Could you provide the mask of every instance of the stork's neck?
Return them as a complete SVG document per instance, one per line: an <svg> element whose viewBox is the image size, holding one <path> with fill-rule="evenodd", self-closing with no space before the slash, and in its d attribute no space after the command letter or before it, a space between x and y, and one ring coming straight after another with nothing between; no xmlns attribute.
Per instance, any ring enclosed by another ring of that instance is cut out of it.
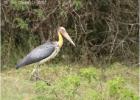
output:
<svg viewBox="0 0 140 100"><path fill-rule="evenodd" d="M63 38L60 32L58 32L58 38L59 36L58 40L59 39L58 41L59 47L62 47L63 43Z"/></svg>

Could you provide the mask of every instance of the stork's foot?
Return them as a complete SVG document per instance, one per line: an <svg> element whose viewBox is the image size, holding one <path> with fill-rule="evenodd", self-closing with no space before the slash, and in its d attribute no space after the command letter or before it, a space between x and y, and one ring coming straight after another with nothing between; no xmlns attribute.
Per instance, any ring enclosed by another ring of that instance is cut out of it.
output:
<svg viewBox="0 0 140 100"><path fill-rule="evenodd" d="M50 86L51 84L46 80L45 80L39 76L39 71L35 69L34 69L31 74L30 79L32 81L39 81L37 80L43 81L48 85Z"/></svg>
<svg viewBox="0 0 140 100"><path fill-rule="evenodd" d="M52 86L51 85L48 81L41 78L42 77L35 76L31 76L30 79L32 81L38 81L39 80L45 82L48 86Z"/></svg>

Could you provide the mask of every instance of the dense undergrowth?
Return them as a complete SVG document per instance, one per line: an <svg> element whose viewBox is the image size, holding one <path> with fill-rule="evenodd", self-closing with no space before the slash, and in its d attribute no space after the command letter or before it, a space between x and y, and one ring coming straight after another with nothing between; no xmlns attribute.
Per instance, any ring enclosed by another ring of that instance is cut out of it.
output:
<svg viewBox="0 0 140 100"><path fill-rule="evenodd" d="M2 55L2 68L12 67L24 56L31 50L42 43L46 40L57 40L56 29L60 26L64 26L72 38L76 45L76 48L74 48L68 43L65 40L64 47L61 51L63 55L59 56L60 60L64 54L70 62L77 62L85 64L98 64L100 59L101 63L112 63L117 61L123 62L127 64L138 64L138 30L139 26L138 21L138 0L67 0L69 1L63 0L3 0L1 8L2 8L2 15L1 13L2 20L1 24L2 30L1 29Z"/></svg>
<svg viewBox="0 0 140 100"><path fill-rule="evenodd" d="M138 93L138 67L128 67L124 65L122 65L118 63L114 63L107 68L106 69L102 69L91 65L89 66L73 65L55 64L42 65L40 71L40 76L51 84L50 86L48 85L43 81L30 81L29 78L31 72L33 68L33 66L29 66L18 70L12 69L3 71L1 74L2 90L2 100L139 100Z"/></svg>

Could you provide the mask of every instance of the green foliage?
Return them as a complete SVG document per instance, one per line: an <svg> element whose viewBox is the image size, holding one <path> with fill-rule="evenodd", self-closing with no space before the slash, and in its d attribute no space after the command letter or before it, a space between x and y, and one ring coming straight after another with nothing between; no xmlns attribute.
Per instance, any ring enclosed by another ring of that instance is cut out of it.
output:
<svg viewBox="0 0 140 100"><path fill-rule="evenodd" d="M39 95L35 97L31 100L56 100L56 97L52 96L40 95Z"/></svg>
<svg viewBox="0 0 140 100"><path fill-rule="evenodd" d="M37 81L34 87L35 87L36 94L37 93L44 93L47 89L48 88L47 84L43 81Z"/></svg>
<svg viewBox="0 0 140 100"><path fill-rule="evenodd" d="M43 95L40 95L35 97L31 100L46 100L47 98L47 97Z"/></svg>
<svg viewBox="0 0 140 100"><path fill-rule="evenodd" d="M92 78L96 79L97 73L95 69L93 68L83 68L81 69L80 70L80 75L88 80L88 82L91 82Z"/></svg>
<svg viewBox="0 0 140 100"><path fill-rule="evenodd" d="M108 81L108 83L109 91L111 95L120 94L121 90L124 86L124 79L121 77L117 77L112 80Z"/></svg>
<svg viewBox="0 0 140 100"><path fill-rule="evenodd" d="M36 9L34 10L36 14L38 17L39 18L44 18L44 16L45 18L44 13L42 9Z"/></svg>
<svg viewBox="0 0 140 100"><path fill-rule="evenodd" d="M135 93L130 90L129 89L125 87L125 80L121 77L116 77L112 80L108 81L109 94L112 96L116 96L116 98L119 98L121 100L138 100L139 98L139 97L135 95Z"/></svg>
<svg viewBox="0 0 140 100"><path fill-rule="evenodd" d="M104 0L70 0L68 3L66 0L56 1L58 0L52 1L41 1L35 0L37 1L29 0L10 0L6 0L7 4L2 4L2 41L4 41L7 37L11 37L14 41L12 42L18 46L26 43L27 39L28 38L24 38L24 41L21 41L17 44L17 37L22 37L22 33L28 32L25 37L29 37L29 34L33 34L39 38L35 40L41 41L45 39L53 40L56 35L55 33L58 26L64 26L74 41L77 47L71 50L72 47L66 43L67 47L63 50L62 54L68 56L69 61L72 62L87 64L112 63L112 62L121 61L121 62L125 60L127 64L129 63L136 64L138 60L138 43L137 39L138 35L138 15L137 10L138 8L136 0L125 0L120 1ZM9 61L12 59L5 54L6 55L5 59ZM9 49L8 53L14 55L14 50L11 52ZM19 18L16 24L15 22L15 16ZM19 29L14 27L15 24L22 30L17 30ZM124 12L131 12L134 14L128 13ZM61 56L57 56L61 59L62 61ZM8 48L4 46L5 50ZM72 29L74 31L68 31ZM24 45L23 47L20 49L24 49ZM6 66L6 60L4 64ZM8 44L2 44L6 45ZM3 42L4 43L8 42ZM28 48L31 49L33 48Z"/></svg>
<svg viewBox="0 0 140 100"><path fill-rule="evenodd" d="M63 78L62 81L62 85L64 88L69 87L73 87L71 88L76 87L78 87L80 84L80 77L75 75L76 76L68 76Z"/></svg>
<svg viewBox="0 0 140 100"><path fill-rule="evenodd" d="M51 98L55 98L55 95L53 94L58 93L63 93L67 98L71 98L75 96L76 95L76 91L77 89L80 85L80 78L79 76L71 75L69 76L67 76L63 78L55 84L52 86L47 86L47 85L46 83L41 81L37 81L36 85L34 87L37 94L39 94L39 96L35 97L35 100L37 99L39 100L43 100L47 98L47 100L49 100L50 97L50 99L51 100L52 100Z"/></svg>
<svg viewBox="0 0 140 100"><path fill-rule="evenodd" d="M133 91L126 88L125 88L121 91L123 92L119 95L121 95L121 99L124 100L139 100L140 99Z"/></svg>
<svg viewBox="0 0 140 100"><path fill-rule="evenodd" d="M29 1L21 0L10 0L10 4L14 10L23 11L27 10L29 8L29 4L26 3Z"/></svg>
<svg viewBox="0 0 140 100"><path fill-rule="evenodd" d="M85 95L84 100L101 100L101 93L100 93L97 91L93 90L89 90Z"/></svg>
<svg viewBox="0 0 140 100"><path fill-rule="evenodd" d="M43 81L37 81L35 85L34 84L35 94L36 92L37 96L33 97L33 100L52 100L56 99L55 95L52 95L55 93L55 89L57 89L57 87L55 86L49 86Z"/></svg>
<svg viewBox="0 0 140 100"><path fill-rule="evenodd" d="M80 85L80 77L76 75L71 75L67 76L63 78L62 78L61 82L58 84L58 88L59 87L63 88L59 90L62 91L63 91L66 97L71 98L75 96L76 94L77 89Z"/></svg>
<svg viewBox="0 0 140 100"><path fill-rule="evenodd" d="M48 82L52 85L48 86L45 82L41 81L34 81L34 82L29 80L29 75L33 68L33 66L28 67L21 70L9 69L11 70L5 70L1 73L2 75L2 100L139 100L138 94L138 90L137 88L138 86L137 81L138 83L138 78L139 72L137 71L138 67L133 68L118 66L116 70L113 69L109 67L105 70L106 81L100 76L105 73L103 73L99 70L101 69L95 68L94 70L96 69L96 73L99 72L96 75L97 78L96 81L92 78L90 83L84 80L83 81L83 76L80 75L79 71L81 67L85 67L86 66L81 66L80 64L78 68L77 65L71 67L71 70L67 70L66 65L62 64L58 64L53 66L53 64L46 64L48 65L44 65L40 66L42 70L40 72L42 78L47 76L46 81L50 80ZM128 69L127 70L131 75L130 76L126 73L120 71L121 67L123 71L124 70ZM122 76L118 76L114 75L114 72L120 74L118 75L122 74ZM46 72L47 74L42 75L42 71ZM133 79L136 81L132 84L130 81L134 80ZM135 74L137 78L135 78L132 75ZM50 66L48 67L46 69L46 66ZM127 77L131 77L129 78L127 80ZM91 67L90 65L89 70ZM89 68L84 68L87 69ZM55 72L53 71L56 70Z"/></svg>
<svg viewBox="0 0 140 100"><path fill-rule="evenodd" d="M73 2L75 9L75 10L79 10L83 7L82 0L74 0Z"/></svg>
<svg viewBox="0 0 140 100"><path fill-rule="evenodd" d="M15 20L13 21L17 22L16 28L17 27L19 27L21 29L28 30L28 23L22 19L20 18L15 18Z"/></svg>

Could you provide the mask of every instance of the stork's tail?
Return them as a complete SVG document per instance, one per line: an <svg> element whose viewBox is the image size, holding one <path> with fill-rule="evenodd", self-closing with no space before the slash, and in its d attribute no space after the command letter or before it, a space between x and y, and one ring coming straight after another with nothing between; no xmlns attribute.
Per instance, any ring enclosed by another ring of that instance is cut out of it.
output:
<svg viewBox="0 0 140 100"><path fill-rule="evenodd" d="M28 60L27 57L28 56L25 57L17 63L16 68L16 69L20 69L19 68L24 66L27 65Z"/></svg>
<svg viewBox="0 0 140 100"><path fill-rule="evenodd" d="M22 63L24 62L22 61L20 62L16 65L16 69L18 69L26 64Z"/></svg>
<svg viewBox="0 0 140 100"><path fill-rule="evenodd" d="M19 69L20 67L18 63L16 66L16 69Z"/></svg>
<svg viewBox="0 0 140 100"><path fill-rule="evenodd" d="M19 69L21 66L19 63L16 65L16 69Z"/></svg>

